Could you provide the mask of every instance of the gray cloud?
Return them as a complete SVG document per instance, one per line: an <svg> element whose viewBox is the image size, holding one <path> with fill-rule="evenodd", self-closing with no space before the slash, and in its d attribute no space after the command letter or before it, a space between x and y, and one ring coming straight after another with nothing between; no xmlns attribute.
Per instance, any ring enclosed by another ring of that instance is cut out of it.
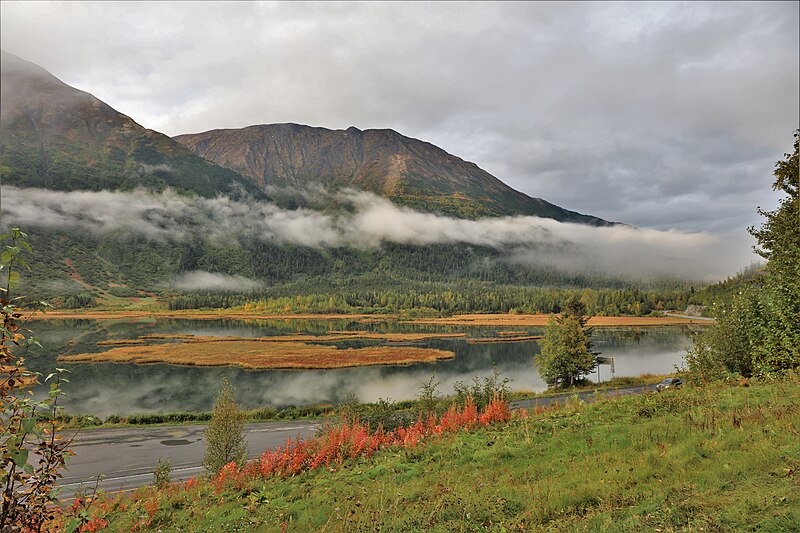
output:
<svg viewBox="0 0 800 533"><path fill-rule="evenodd" d="M324 212L307 209L287 210L268 203L234 201L225 197L210 199L180 195L171 191L156 194L142 190L131 192L63 192L38 189L5 187L3 219L23 227L55 227L63 230L76 229L114 235L137 234L158 241L181 240L195 234L210 239L252 238L319 248L330 247L352 247L376 249L386 242L423 245L460 243L504 250L510 262L556 266L563 270L600 273L616 276L650 277L667 275L712 281L733 273L753 260L748 238L741 234L722 236L701 232L668 231L621 226L600 228L533 217L509 217L468 220L444 217L400 207L377 195L349 190L337 193L337 203L346 209ZM244 283L248 280L213 279L199 272L184 283Z"/></svg>
<svg viewBox="0 0 800 533"><path fill-rule="evenodd" d="M242 292L251 291L264 287L263 283L241 276L235 276L218 273L213 273L205 271L190 271L177 276L169 285L176 289L189 291L208 290L228 292Z"/></svg>
<svg viewBox="0 0 800 533"><path fill-rule="evenodd" d="M337 128L389 127L431 142L476 163L518 189L575 210L646 227L737 232L758 221L755 206L775 207L777 199L770 189L772 165L789 149L800 111L798 2L586 3L226 3L2 3L2 47L42 65L67 82L92 93L148 127L174 134L261 123L294 122Z"/></svg>

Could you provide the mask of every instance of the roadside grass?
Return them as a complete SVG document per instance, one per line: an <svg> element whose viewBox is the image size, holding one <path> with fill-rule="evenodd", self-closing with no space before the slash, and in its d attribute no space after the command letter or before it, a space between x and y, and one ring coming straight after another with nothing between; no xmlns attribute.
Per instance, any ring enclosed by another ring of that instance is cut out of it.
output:
<svg viewBox="0 0 800 533"><path fill-rule="evenodd" d="M143 489L130 496L101 500L92 509L103 512L110 531L428 531L508 531L512 530L605 531L745 531L794 531L800 529L800 384L796 380L739 387L719 384L649 395L616 397L588 404L573 400L557 409L518 415L506 424L443 436L410 448L390 448L375 455L283 478L254 476L233 484L198 480L161 490Z"/></svg>
<svg viewBox="0 0 800 533"><path fill-rule="evenodd" d="M513 391L507 394L506 398L510 400L519 400L541 398L556 396L567 394L597 391L605 391L620 388L652 385L661 382L664 378L677 376L675 373L663 374L654 374L646 373L639 376L624 376L618 377L599 383L589 381L570 387L553 389L549 389L541 392L537 392L525 390Z"/></svg>
<svg viewBox="0 0 800 533"><path fill-rule="evenodd" d="M104 418L87 414L65 414L60 419L67 429L79 428L84 429L135 427L144 425L157 426L196 424L206 424L211 418L211 411L200 411L196 412L178 412L119 415L110 415ZM509 401L552 397L591 391L606 391L618 388L656 384L666 377L671 377L675 374L643 374L639 376L631 376L619 377L599 384L591 382L568 388L540 392L526 391L516 391L506 392L504 396ZM278 408L265 407L243 410L246 422L260 422L316 419L333 417L336 413L336 407L331 404L314 404L302 406L290 406ZM360 403L354 407L363 418L370 419L376 416L389 414L387 412L412 416L422 408L432 409L438 412L443 412L456 400L456 396L443 396L433 401L432 405L426 404L424 400L415 399L392 402Z"/></svg>
<svg viewBox="0 0 800 533"><path fill-rule="evenodd" d="M207 424L210 420L212 415L211 411L201 411L197 412L180 412L133 414L124 416L110 415L104 419L91 415L79 414L71 415L67 414L59 417L65 429L76 429L87 430L105 428L121 428L143 426L165 426ZM318 419L330 416L335 412L335 407L330 404L315 404L300 407L292 406L277 408L268 407L242 410L246 423L259 422Z"/></svg>
<svg viewBox="0 0 800 533"><path fill-rule="evenodd" d="M87 414L65 414L59 417L65 428L70 429L80 428L86 430L101 428L118 428L142 426L165 426L189 424L206 424L211 418L211 411L194 411L188 412L132 414L123 416L117 415L109 415L104 418ZM563 389L549 390L543 392L519 391L505 392L504 397L509 401L551 397L590 391L606 391L624 387L634 387L654 384L675 374L643 374L639 376L624 376L600 383L587 383ZM420 399L391 402L384 401L373 403L360 402L353 407L362 419L369 420L395 415L412 419L420 409L431 410L442 413L456 400L457 396L442 396L430 402ZM336 407L331 404L315 404L302 406L272 407L264 407L243 410L246 422L275 422L291 420L304 420L336 417Z"/></svg>

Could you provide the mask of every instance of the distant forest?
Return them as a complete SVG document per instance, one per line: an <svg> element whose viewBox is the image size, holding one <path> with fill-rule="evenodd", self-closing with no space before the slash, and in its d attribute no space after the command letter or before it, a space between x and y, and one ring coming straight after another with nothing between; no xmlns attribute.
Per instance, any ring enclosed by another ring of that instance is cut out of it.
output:
<svg viewBox="0 0 800 533"><path fill-rule="evenodd" d="M408 285L416 288L370 289L333 289L328 292L278 295L286 290L266 291L260 295L208 293L177 295L169 298L169 309L174 310L208 308L226 308L242 306L245 310L272 313L346 313L357 312L380 313L395 313L407 311L445 315L474 312L493 313L558 313L570 298L577 296L586 303L590 313L597 315L648 315L655 311L686 308L691 292L686 290L643 291L639 290L583 289L561 289L530 287L496 286L478 283L466 283L457 285L430 284Z"/></svg>
<svg viewBox="0 0 800 533"><path fill-rule="evenodd" d="M570 297L579 296L592 315L643 315L673 309L683 310L690 304L704 304L728 291L742 275L751 279L758 268L711 287L678 279L635 280L609 274L568 273L549 267L516 264L505 260L502 251L486 247L459 245L418 246L386 243L380 249L330 248L325 249L269 243L260 241L211 243L201 239L172 242L156 242L137 237L37 230L30 235L34 251L33 269L24 275L20 292L32 300L47 301L59 308L83 308L119 299L155 294L173 310L245 306L249 309L268 312L412 312L436 314L475 312L500 313L557 313ZM199 289L180 291L169 288L169 281L184 272L205 271L258 280L263 288L236 292L217 292Z"/></svg>
<svg viewBox="0 0 800 533"><path fill-rule="evenodd" d="M395 313L412 312L426 314L447 315L463 313L559 313L570 300L577 297L585 304L590 315L605 316L629 315L643 316L669 310L684 310L690 305L699 305L701 310L715 302L728 300L741 286L758 283L763 266L754 264L724 281L697 289L692 285L669 288L562 288L500 285L474 281L464 281L448 284L432 282L415 283L411 282L395 283L389 289L381 279L371 276L336 284L326 284L326 279L309 280L300 287L292 284L252 293L232 294L208 292L172 295L168 299L169 309L174 310L241 307L246 310L269 313Z"/></svg>

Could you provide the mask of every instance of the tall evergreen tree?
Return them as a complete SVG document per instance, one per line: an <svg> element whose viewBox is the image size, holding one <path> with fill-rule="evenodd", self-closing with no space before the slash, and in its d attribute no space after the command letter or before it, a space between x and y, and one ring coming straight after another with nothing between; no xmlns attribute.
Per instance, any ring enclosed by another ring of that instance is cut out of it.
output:
<svg viewBox="0 0 800 533"><path fill-rule="evenodd" d="M557 318L551 317L546 328L543 338L540 342L540 353L535 359L535 364L541 376L549 386L571 386L579 379L591 372L596 367L596 357L597 353L592 351L590 336L590 328L585 327L588 320L586 313L586 307L578 298L568 301L561 316Z"/></svg>

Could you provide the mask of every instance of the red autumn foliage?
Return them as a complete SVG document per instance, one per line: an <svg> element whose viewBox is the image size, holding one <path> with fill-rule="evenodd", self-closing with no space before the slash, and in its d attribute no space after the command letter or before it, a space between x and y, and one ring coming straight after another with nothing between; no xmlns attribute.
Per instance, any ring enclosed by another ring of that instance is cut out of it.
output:
<svg viewBox="0 0 800 533"><path fill-rule="evenodd" d="M108 521L103 518L99 517L94 517L86 523L82 525L79 531L93 533L99 531L103 529L108 525Z"/></svg>
<svg viewBox="0 0 800 533"><path fill-rule="evenodd" d="M371 457L376 451L392 447L404 449L413 449L421 442L447 435L509 421L512 415L508 403L496 396L481 413L470 398L460 410L453 405L441 416L430 415L426 418L420 415L413 424L387 432L381 427L373 429L367 424L355 419L333 427L310 439L287 440L286 445L273 451L267 450L258 458L240 467L234 462L225 465L211 481L211 486L218 493L232 486L240 489L255 478L275 476L286 477L325 466L333 467L342 465L345 461L362 457ZM143 497L137 501L144 512L131 530L137 530L150 527L161 505L158 495L150 493L150 497ZM107 507L94 505L95 516L81 526L80 531L94 532L104 529L109 524L104 517L108 511ZM197 478L191 478L184 483L171 485L166 491L170 493L195 489L199 482ZM81 502L77 500L70 510L74 514ZM114 506L124 509L124 504L115 500ZM534 412L539 413L549 409L536 407ZM520 415L527 418L527 412L520 411Z"/></svg>
<svg viewBox="0 0 800 533"><path fill-rule="evenodd" d="M147 500L144 505L147 515L152 519L155 515L160 505L159 501L155 500Z"/></svg>
<svg viewBox="0 0 800 533"><path fill-rule="evenodd" d="M460 410L453 406L440 417L433 415L425 418L421 415L414 424L387 432L380 427L373 429L366 424L356 420L329 429L320 435L307 440L287 440L286 445L273 451L267 450L257 459L239 468L234 462L225 466L213 481L217 490L230 483L240 487L247 478L277 476L286 477L324 466L338 466L348 459L371 456L378 450L390 447L413 449L422 441L439 435L455 433L462 430L467 431L477 426L486 426L495 423L508 421L511 417L509 404L496 396L480 414L470 398Z"/></svg>

